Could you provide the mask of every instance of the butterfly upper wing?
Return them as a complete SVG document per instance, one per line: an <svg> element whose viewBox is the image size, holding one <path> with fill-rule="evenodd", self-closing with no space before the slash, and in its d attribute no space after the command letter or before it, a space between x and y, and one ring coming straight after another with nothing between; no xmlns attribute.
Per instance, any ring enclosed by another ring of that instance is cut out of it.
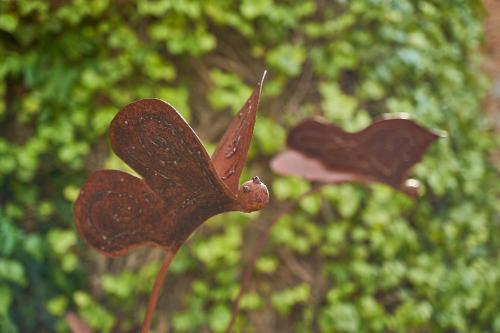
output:
<svg viewBox="0 0 500 333"><path fill-rule="evenodd" d="M377 121L358 133L348 133L334 125L325 123L312 119L307 119L290 131L287 143L289 147L309 157L319 160L327 169L347 172L360 175L369 180L374 180L386 183L397 188L401 187L411 167L419 161L427 148L438 136L408 119L388 119Z"/></svg>
<svg viewBox="0 0 500 333"><path fill-rule="evenodd" d="M198 225L211 216L236 208L236 198L219 179L208 155L195 133L173 107L158 99L146 99L129 104L116 115L111 124L109 130L112 147L116 154L143 177L143 180L121 172L106 170L92 175L86 184L75 208L78 226L88 226L87 230L80 229L88 242L106 254L115 255L122 254L132 247L151 242L164 247L179 247ZM92 192L95 187L104 193L108 191L120 193L128 193L142 205L141 213L134 222L125 224L120 220L109 218L111 210L127 214L128 202L125 196L114 198L110 201L108 196L101 197L84 193ZM84 223L90 215L89 210L95 210L91 224L101 227L92 229L90 225ZM95 242L101 231L106 238L106 242ZM142 196L145 192L152 204L146 204ZM111 236L114 232L124 237Z"/></svg>
<svg viewBox="0 0 500 333"><path fill-rule="evenodd" d="M127 105L113 120L110 127L110 135L112 148L117 155L141 175L154 192L158 194L167 205L180 204L187 200L193 204L197 197L212 198L229 197L230 193L220 181L207 153L197 136L191 128L172 106L158 99L145 99Z"/></svg>
<svg viewBox="0 0 500 333"><path fill-rule="evenodd" d="M239 181L246 159L254 127L262 85L266 73L264 72L262 79L256 86L252 94L238 114L233 120L224 134L212 156L212 160L218 175L226 185L233 193L237 193L239 185Z"/></svg>

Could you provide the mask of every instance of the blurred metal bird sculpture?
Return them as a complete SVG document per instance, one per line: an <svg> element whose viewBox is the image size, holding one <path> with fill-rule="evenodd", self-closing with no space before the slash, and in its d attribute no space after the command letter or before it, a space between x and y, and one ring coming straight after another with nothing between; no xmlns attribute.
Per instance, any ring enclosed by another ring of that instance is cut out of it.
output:
<svg viewBox="0 0 500 333"><path fill-rule="evenodd" d="M383 182L414 197L418 192L418 182L407 178L409 171L419 161L430 144L440 136L418 125L402 113L375 122L363 130L356 133L347 133L337 126L318 119L306 119L291 129L288 134L287 141L288 149L276 156L271 162L271 168L278 174L299 176L309 180L319 182L280 210L262 232L258 238L242 277L239 291L233 304L231 317L226 332L231 333L238 314L241 301L250 283L257 260L271 233L273 226L286 214L299 204L303 198L318 191L325 185L329 183L356 182Z"/></svg>
<svg viewBox="0 0 500 333"><path fill-rule="evenodd" d="M420 160L431 143L442 135L431 131L410 120L404 113L385 117L373 123L366 128L356 133L349 133L335 125L316 119L306 119L290 130L287 139L287 145L289 149L276 156L271 163L272 169L279 174L300 176L306 179L328 183L357 182L367 183L372 182L379 182L387 184L412 196L418 195L419 181L407 178L412 167Z"/></svg>

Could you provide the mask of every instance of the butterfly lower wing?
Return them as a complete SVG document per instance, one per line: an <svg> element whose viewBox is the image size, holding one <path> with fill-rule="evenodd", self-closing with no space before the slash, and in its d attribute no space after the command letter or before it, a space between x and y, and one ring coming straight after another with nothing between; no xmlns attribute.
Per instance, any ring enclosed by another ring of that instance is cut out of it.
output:
<svg viewBox="0 0 500 333"><path fill-rule="evenodd" d="M207 153L197 136L191 128L172 106L158 99L145 99L130 104L121 110L112 121L110 128L110 135L112 147L116 154L142 176L150 188L163 200L166 207L171 207L170 216L175 219L175 212L187 214L198 206L225 206L235 200L232 195L218 177Z"/></svg>
<svg viewBox="0 0 500 333"><path fill-rule="evenodd" d="M162 206L162 201L142 180L127 173L113 170L102 170L93 173L89 178L82 189L74 207L75 224L80 234L92 247L109 256L118 256L126 252L133 247L140 245L148 241L153 242L162 242L159 238L149 239L161 222L158 218L161 214Z"/></svg>
<svg viewBox="0 0 500 333"><path fill-rule="evenodd" d="M262 79L256 86L252 94L238 114L231 123L224 134L212 156L212 161L219 176L226 185L233 193L237 193L239 185L239 181L246 159L254 128L262 84L266 74L264 71Z"/></svg>

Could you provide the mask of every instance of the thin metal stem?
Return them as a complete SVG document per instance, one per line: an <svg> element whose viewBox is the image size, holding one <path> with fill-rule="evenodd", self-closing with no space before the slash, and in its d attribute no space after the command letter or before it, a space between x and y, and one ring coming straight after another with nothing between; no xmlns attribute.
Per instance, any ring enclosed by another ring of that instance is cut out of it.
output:
<svg viewBox="0 0 500 333"><path fill-rule="evenodd" d="M233 304L232 313L230 321L227 328L226 333L231 333L239 311L240 302L250 283L255 265L257 260L261 254L264 247L267 242L273 227L283 216L287 214L299 204L303 198L320 190L324 184L318 184L313 186L307 191L303 193L298 197L280 210L260 235L251 253L252 253L248 264L243 273L239 291Z"/></svg>
<svg viewBox="0 0 500 333"><path fill-rule="evenodd" d="M159 296L161 288L163 284L166 274L171 263L176 254L176 250L170 250L166 252L164 260L155 280L153 288L149 299L148 306L146 312L144 321L141 329L141 333L148 333L152 322L153 316Z"/></svg>

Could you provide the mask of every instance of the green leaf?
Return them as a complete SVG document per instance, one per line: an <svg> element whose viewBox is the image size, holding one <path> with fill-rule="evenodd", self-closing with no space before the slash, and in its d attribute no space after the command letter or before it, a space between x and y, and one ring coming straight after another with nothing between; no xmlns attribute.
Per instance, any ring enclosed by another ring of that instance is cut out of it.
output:
<svg viewBox="0 0 500 333"><path fill-rule="evenodd" d="M6 281L16 284L23 287L27 286L27 279L25 274L25 270L23 266L19 261L0 258L0 279Z"/></svg>

